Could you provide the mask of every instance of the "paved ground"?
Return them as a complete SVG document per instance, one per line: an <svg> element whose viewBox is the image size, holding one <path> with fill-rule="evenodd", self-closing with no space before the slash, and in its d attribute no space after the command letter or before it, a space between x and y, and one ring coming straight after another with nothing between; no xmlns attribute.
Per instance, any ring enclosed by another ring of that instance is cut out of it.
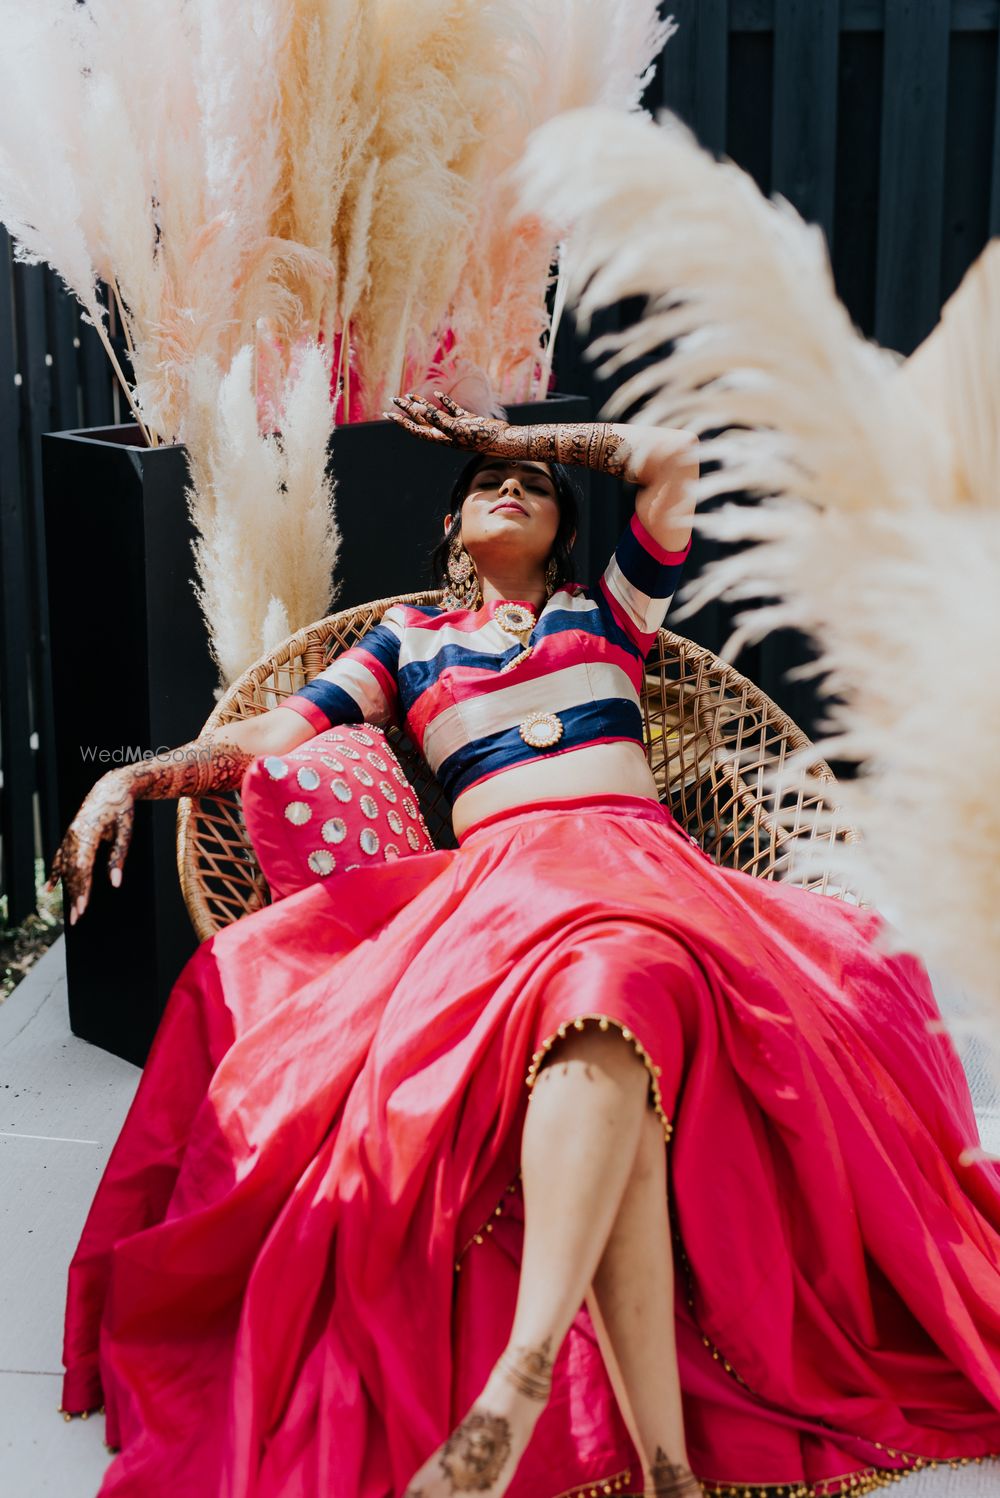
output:
<svg viewBox="0 0 1000 1498"><path fill-rule="evenodd" d="M63 948L60 940L0 1008L0 1244L0 1491L4 1498L93 1498L109 1458L103 1444L103 1418L66 1424L56 1412L60 1402L61 1326L66 1268L109 1151L132 1098L139 1073L136 1068L72 1036L68 1029ZM1000 1463L921 1473L906 1480L904 1498L996 1498L1000 1493ZM979 1116L984 1147L1000 1154L1000 1089L980 1045L959 1040ZM951 1022L960 1019L961 1004L938 984L939 1003Z"/></svg>

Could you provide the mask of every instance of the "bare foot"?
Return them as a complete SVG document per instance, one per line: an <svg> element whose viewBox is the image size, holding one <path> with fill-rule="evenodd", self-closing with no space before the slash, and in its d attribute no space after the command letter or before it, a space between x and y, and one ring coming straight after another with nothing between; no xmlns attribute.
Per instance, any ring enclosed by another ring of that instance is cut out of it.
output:
<svg viewBox="0 0 1000 1498"><path fill-rule="evenodd" d="M411 1480L402 1498L452 1498L457 1493L475 1493L484 1498L500 1498L512 1479L547 1400L551 1386L552 1366L550 1338L538 1348L508 1348L498 1361L486 1385L460 1424Z"/></svg>
<svg viewBox="0 0 1000 1498"><path fill-rule="evenodd" d="M684 1460L672 1461L661 1447L657 1446L651 1468L646 1478L645 1487L647 1498L703 1498L703 1487Z"/></svg>

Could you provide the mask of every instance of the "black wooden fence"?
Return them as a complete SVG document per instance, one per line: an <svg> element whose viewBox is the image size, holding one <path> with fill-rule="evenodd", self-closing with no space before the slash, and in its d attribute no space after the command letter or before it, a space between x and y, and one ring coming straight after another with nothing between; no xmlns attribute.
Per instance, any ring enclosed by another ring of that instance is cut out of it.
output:
<svg viewBox="0 0 1000 1498"><path fill-rule="evenodd" d="M48 268L14 263L8 234L0 225L0 775L0 892L7 896L7 920L14 925L35 908L35 857L51 858L60 837L50 732L52 718L47 597L41 495L40 436L47 431L117 423L130 415L112 377L107 356L94 329L81 321L78 304ZM108 585L107 578L80 578L80 608L85 611L90 591ZM105 689L112 663L94 662L94 691ZM123 345L116 348L120 359L128 359Z"/></svg>
<svg viewBox="0 0 1000 1498"><path fill-rule="evenodd" d="M859 329L890 346L909 353L934 325L938 311L991 235L1000 233L1000 0L667 0L662 9L679 21L646 103L673 109L693 127L704 145L747 168L765 192L780 192L828 234L838 290ZM0 625L0 846L9 920L17 920L34 907L34 858L51 856L58 838L50 752L49 647L40 501L39 438L43 431L129 420L94 331L81 323L75 304L50 271L12 264L8 238L0 228ZM736 661L811 732L822 706L809 683L786 682L785 671L809 655L800 636L777 631ZM570 327L560 344L556 364L560 388L590 393L599 408L607 396ZM684 624L684 633L717 650L729 631L729 612L714 604ZM94 662L94 691L108 690L113 662ZM80 607L107 579L80 578ZM638 309L626 306L607 313L604 326L614 326ZM713 555L712 544L699 537L697 566ZM607 516L606 537L612 541L621 516Z"/></svg>

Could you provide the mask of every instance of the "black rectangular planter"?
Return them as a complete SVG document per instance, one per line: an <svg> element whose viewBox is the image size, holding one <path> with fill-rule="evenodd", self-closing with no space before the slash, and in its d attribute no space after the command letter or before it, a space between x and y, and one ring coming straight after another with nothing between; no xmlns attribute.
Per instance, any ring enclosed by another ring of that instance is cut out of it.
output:
<svg viewBox="0 0 1000 1498"><path fill-rule="evenodd" d="M192 530L185 503L186 457L182 446L136 446L136 426L48 434L42 438L46 542L52 644L55 741L60 823L66 828L93 782L128 756L175 747L196 736L214 706L217 676L193 590ZM197 944L180 894L175 861L175 803L139 803L122 885L112 890L106 875L106 849L99 852L88 910L66 935L70 1020L73 1033L137 1064L143 1064L173 983ZM431 585L424 560L440 535L452 480L469 455L421 441L383 421L338 428L331 439L337 518L342 537L335 609ZM511 421L586 420L591 415L588 398L554 396L546 402L509 408ZM590 474L576 473L584 498L576 552L582 576L594 565L589 510ZM603 514L594 532L601 566L618 518Z"/></svg>

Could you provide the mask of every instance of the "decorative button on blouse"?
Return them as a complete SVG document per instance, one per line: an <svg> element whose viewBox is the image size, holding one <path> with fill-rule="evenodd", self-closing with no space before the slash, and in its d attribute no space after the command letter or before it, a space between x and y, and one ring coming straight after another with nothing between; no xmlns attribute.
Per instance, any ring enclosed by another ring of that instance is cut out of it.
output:
<svg viewBox="0 0 1000 1498"><path fill-rule="evenodd" d="M563 723L556 713L536 711L528 715L520 722L518 730L521 737L531 748L541 749L552 747L563 735Z"/></svg>
<svg viewBox="0 0 1000 1498"><path fill-rule="evenodd" d="M493 620L506 632L516 636L522 648L520 654L504 665L501 669L500 674L508 672L532 655L533 647L528 641L537 621L533 610L524 604L503 601L494 607Z"/></svg>
<svg viewBox="0 0 1000 1498"><path fill-rule="evenodd" d="M518 635L525 632L530 633L536 622L533 612L525 605L508 602L502 602L496 606L494 613L494 620L503 628L509 632Z"/></svg>

